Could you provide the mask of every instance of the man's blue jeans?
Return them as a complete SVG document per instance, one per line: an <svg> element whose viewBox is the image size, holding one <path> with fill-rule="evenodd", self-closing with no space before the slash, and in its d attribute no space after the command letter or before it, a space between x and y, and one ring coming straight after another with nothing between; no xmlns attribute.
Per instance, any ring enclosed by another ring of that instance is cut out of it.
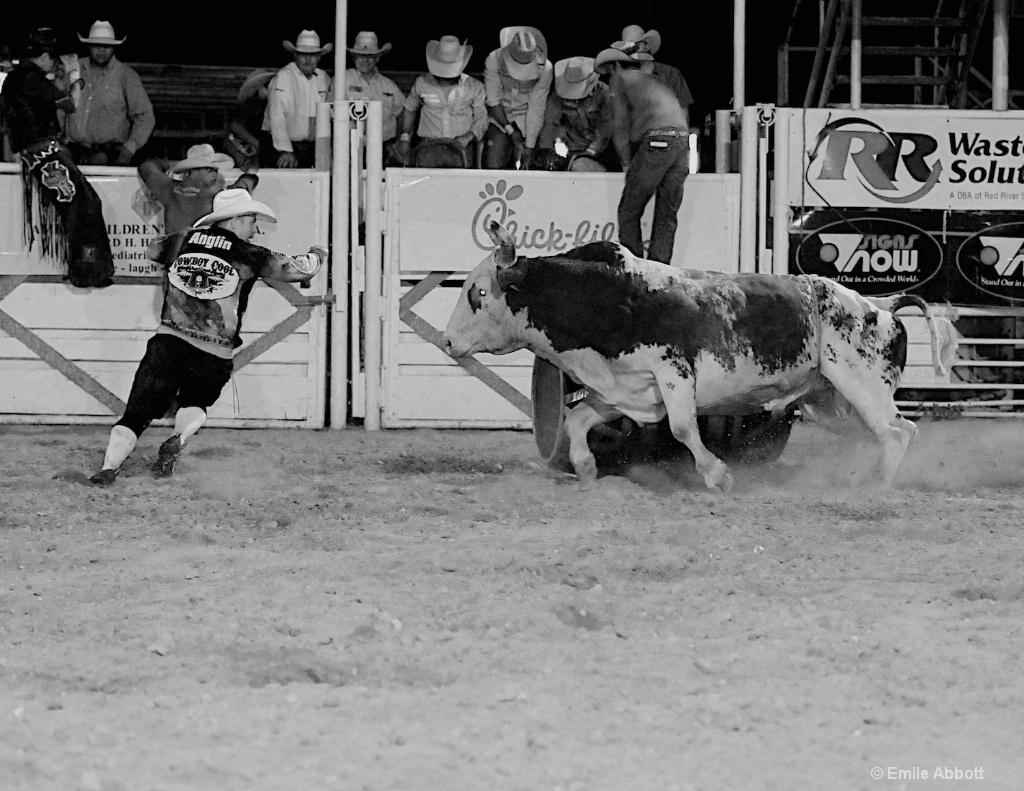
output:
<svg viewBox="0 0 1024 791"><path fill-rule="evenodd" d="M619 241L635 255L670 265L678 220L678 213L683 197L684 183L688 173L688 146L686 136L649 134L639 144L626 175L625 184L618 207ZM649 251L645 257L641 231L641 217L651 196L655 196L655 206Z"/></svg>

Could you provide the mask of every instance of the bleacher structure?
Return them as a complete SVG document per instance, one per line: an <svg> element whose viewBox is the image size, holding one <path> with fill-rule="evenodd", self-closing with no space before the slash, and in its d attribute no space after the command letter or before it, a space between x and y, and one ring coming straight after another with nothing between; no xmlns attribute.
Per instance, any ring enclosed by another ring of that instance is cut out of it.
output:
<svg viewBox="0 0 1024 791"><path fill-rule="evenodd" d="M239 89L248 75L255 71L271 67L129 63L138 73L154 107L156 123L150 146L153 155L169 159L181 159L189 146L199 142L210 142L218 149L228 133L231 110L237 102ZM389 71L384 74L394 81L404 92L408 92L419 73L408 71Z"/></svg>

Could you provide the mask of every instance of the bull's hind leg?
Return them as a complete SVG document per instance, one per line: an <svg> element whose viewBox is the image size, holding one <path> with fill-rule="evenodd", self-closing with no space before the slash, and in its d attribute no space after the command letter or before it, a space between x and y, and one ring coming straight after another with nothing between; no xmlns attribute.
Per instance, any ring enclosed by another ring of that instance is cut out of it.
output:
<svg viewBox="0 0 1024 791"><path fill-rule="evenodd" d="M691 452L694 458L696 468L708 488L717 488L727 493L733 489L733 478L726 464L707 449L701 439L697 422L695 381L692 375L684 377L674 372L668 375L658 372L656 378L667 412L672 433L675 439L685 445Z"/></svg>
<svg viewBox="0 0 1024 791"><path fill-rule="evenodd" d="M583 489L587 488L596 480L597 474L596 460L588 445L587 436L590 429L595 426L606 423L621 417L621 413L609 406L591 394L569 411L563 425L570 442L569 457Z"/></svg>
<svg viewBox="0 0 1024 791"><path fill-rule="evenodd" d="M853 366L840 362L823 366L823 373L832 383L840 394L849 402L880 445L881 451L877 473L883 486L891 487L911 441L917 433L916 425L900 415L895 403L893 387L884 380L879 371L867 367Z"/></svg>

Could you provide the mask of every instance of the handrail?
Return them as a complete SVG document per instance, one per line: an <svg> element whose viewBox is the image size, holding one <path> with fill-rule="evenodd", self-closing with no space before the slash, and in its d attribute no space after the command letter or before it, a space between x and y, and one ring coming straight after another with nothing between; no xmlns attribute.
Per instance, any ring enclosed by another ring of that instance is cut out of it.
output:
<svg viewBox="0 0 1024 791"><path fill-rule="evenodd" d="M783 46L789 46L795 26L797 17L798 17L801 0L795 0L792 12L791 11L790 21L783 42Z"/></svg>
<svg viewBox="0 0 1024 791"><path fill-rule="evenodd" d="M803 103L803 107L807 108L811 107L816 91L825 57L825 52L827 48L839 0L829 0L825 16L819 31L819 39L815 51L815 56Z"/></svg>
<svg viewBox="0 0 1024 791"><path fill-rule="evenodd" d="M850 21L851 11L851 0L841 0L841 15L837 26L826 72L818 102L819 109L825 107L835 82L839 59L842 52L846 34L846 28Z"/></svg>
<svg viewBox="0 0 1024 791"><path fill-rule="evenodd" d="M803 105L804 108L810 108L816 91L819 79L835 17L838 4L838 0L830 0L820 31L818 44L815 53L815 58Z"/></svg>

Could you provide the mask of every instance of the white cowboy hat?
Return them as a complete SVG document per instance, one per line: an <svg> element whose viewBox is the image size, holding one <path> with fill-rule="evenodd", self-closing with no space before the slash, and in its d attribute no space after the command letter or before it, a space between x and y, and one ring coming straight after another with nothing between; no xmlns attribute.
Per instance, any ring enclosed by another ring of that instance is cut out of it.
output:
<svg viewBox="0 0 1024 791"><path fill-rule="evenodd" d="M247 190L241 188L223 189L215 195L213 201L213 212L197 220L192 226L209 225L226 219L249 214L255 214L260 219L277 223L277 218L273 211L263 203L253 200Z"/></svg>
<svg viewBox="0 0 1024 791"><path fill-rule="evenodd" d="M611 70L609 64L615 62L629 62L633 63L647 61L653 61L653 56L644 52L638 52L632 55L615 48L606 48L599 53L595 59L594 65L595 69L598 73L605 73Z"/></svg>
<svg viewBox="0 0 1024 791"><path fill-rule="evenodd" d="M639 45L638 51L649 52L653 57L661 47L661 35L655 30L644 31L640 25L629 25L622 30L622 40L614 42L611 46L617 49L627 49L632 45Z"/></svg>
<svg viewBox="0 0 1024 791"><path fill-rule="evenodd" d="M276 74L276 70L270 69L257 69L250 73L246 78L239 90L238 99L239 102L244 102L263 87L268 86L270 82Z"/></svg>
<svg viewBox="0 0 1024 791"><path fill-rule="evenodd" d="M465 69L472 55L473 47L466 43L460 44L458 39L454 36L447 35L438 40L430 40L426 46L426 58L428 70L434 77L449 78L458 77Z"/></svg>
<svg viewBox="0 0 1024 791"><path fill-rule="evenodd" d="M324 55L330 53L333 49L333 44L329 43L321 46L320 37L314 30L302 30L298 35L295 43L286 40L282 42L285 49L291 53L316 54Z"/></svg>
<svg viewBox="0 0 1024 791"><path fill-rule="evenodd" d="M378 46L378 38L376 33L368 31L360 31L356 36L352 47L347 48L349 53L356 55L381 56L390 51L392 46L390 43L386 43L381 47Z"/></svg>
<svg viewBox="0 0 1024 791"><path fill-rule="evenodd" d="M547 42L537 28L526 26L514 26L501 29L499 36L503 60L510 76L515 80L524 81L536 80L541 76L547 57Z"/></svg>
<svg viewBox="0 0 1024 791"><path fill-rule="evenodd" d="M91 27L88 36L84 37L79 34L78 37L81 42L92 45L107 46L119 45L125 41L126 37L119 40L115 37L114 29L109 21L96 20Z"/></svg>
<svg viewBox="0 0 1024 791"><path fill-rule="evenodd" d="M216 153L212 145L204 143L192 146L188 149L186 158L174 164L170 169L171 173L189 170L195 168L202 168L229 169L234 167L234 161L229 155L222 153Z"/></svg>
<svg viewBox="0 0 1024 791"><path fill-rule="evenodd" d="M554 82L557 95L563 99L578 100L583 98L590 94L599 78L594 69L595 58L579 57L574 57L557 61L554 66Z"/></svg>

